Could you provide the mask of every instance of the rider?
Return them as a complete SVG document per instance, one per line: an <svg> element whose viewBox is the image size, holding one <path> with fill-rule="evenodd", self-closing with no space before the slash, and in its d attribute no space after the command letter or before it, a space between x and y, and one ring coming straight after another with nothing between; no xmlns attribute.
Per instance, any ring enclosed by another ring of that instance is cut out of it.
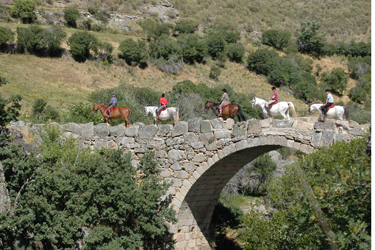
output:
<svg viewBox="0 0 375 250"><path fill-rule="evenodd" d="M273 92L274 92L272 97L269 98L270 102L269 100L265 105L265 106L268 110L269 112L269 106L273 103L278 101L278 92L276 91L276 87L272 86L274 87L271 88Z"/></svg>
<svg viewBox="0 0 375 250"><path fill-rule="evenodd" d="M167 108L167 104L168 102L166 98L165 99L165 94L163 93L160 99L160 107L157 108L156 113L157 118L159 115L160 110L165 109L163 108Z"/></svg>
<svg viewBox="0 0 375 250"><path fill-rule="evenodd" d="M111 117L111 112L112 108L117 107L117 101L118 103L116 96L115 98L115 94L113 92L112 97L110 101L108 109L107 107L108 111L108 118Z"/></svg>
<svg viewBox="0 0 375 250"><path fill-rule="evenodd" d="M321 108L321 109L323 113L323 115L326 115L327 109L329 106L333 105L334 99L329 89L326 89L325 91L327 95L327 97L326 101L322 107Z"/></svg>
<svg viewBox="0 0 375 250"><path fill-rule="evenodd" d="M219 115L217 116L221 117L222 116L222 112L223 106L224 106L230 103L228 93L227 95L227 90L225 89L221 90L223 91L223 95L222 95L219 107Z"/></svg>

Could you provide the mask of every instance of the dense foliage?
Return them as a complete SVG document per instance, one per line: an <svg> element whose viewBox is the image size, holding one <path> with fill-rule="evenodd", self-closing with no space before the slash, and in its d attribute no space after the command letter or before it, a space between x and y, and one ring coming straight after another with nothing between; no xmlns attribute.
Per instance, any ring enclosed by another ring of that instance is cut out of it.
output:
<svg viewBox="0 0 375 250"><path fill-rule="evenodd" d="M98 39L92 34L86 31L82 31L84 32L77 32L72 35L68 40L72 54L75 60L79 62L83 62L90 58L90 50L97 52L99 43Z"/></svg>
<svg viewBox="0 0 375 250"><path fill-rule="evenodd" d="M11 29L6 27L0 26L0 50L7 44L5 43L12 42L14 38L14 33Z"/></svg>
<svg viewBox="0 0 375 250"><path fill-rule="evenodd" d="M18 247L25 247L51 249L55 248L60 249L77 247L79 241L85 236L85 249L136 249L142 246L152 246L163 240L167 233L165 222L175 222L174 210L168 207L166 202L160 199L166 191L170 184L161 181L157 176L160 172L151 152L145 154L136 169L131 163L131 157L120 150L105 150L92 152L86 149L82 149L73 139L61 140L57 128L49 125L42 134L43 141L39 148L35 148L32 152L25 152L22 146L14 143L1 149L0 155L8 188L13 206L10 211L0 214L2 225L0 229L0 237L3 249L14 249ZM38 150L41 155L37 157L34 150Z"/></svg>
<svg viewBox="0 0 375 250"><path fill-rule="evenodd" d="M300 52L310 54L314 56L319 56L322 54L322 50L325 42L326 42L326 38L325 35L320 29L321 26L319 22L307 19L308 20L304 20L301 24L301 28L297 29L298 35L297 42L297 46Z"/></svg>
<svg viewBox="0 0 375 250"><path fill-rule="evenodd" d="M77 26L77 19L79 19L80 15L78 9L72 7L64 10L64 17L67 23L68 28L69 27L76 28Z"/></svg>
<svg viewBox="0 0 375 250"><path fill-rule="evenodd" d="M23 23L32 23L32 22L36 17L34 10L36 9L36 5L35 1L31 0L15 0L14 6L11 10L11 15L14 17L19 18L21 19Z"/></svg>
<svg viewBox="0 0 375 250"><path fill-rule="evenodd" d="M286 31L274 30L268 30L262 33L262 43L273 47L277 49L282 50L288 46L292 41L291 40L291 36L290 32Z"/></svg>
<svg viewBox="0 0 375 250"><path fill-rule="evenodd" d="M121 42L119 46L119 50L120 52L119 57L125 60L128 65L139 65L143 68L147 63L148 55L147 50L147 46L145 42L140 40L137 42L129 38Z"/></svg>
<svg viewBox="0 0 375 250"><path fill-rule="evenodd" d="M327 234L340 249L369 249L371 244L371 159L366 153L365 139L356 139L348 143L342 142L337 142L329 148L324 148L317 152L303 157L297 164L289 167L283 177L274 179L268 187L268 193L267 198L272 206L276 209L269 219L254 211L245 216L244 223L246 230L241 237L246 243L244 249L288 249L292 248L313 249L328 249L332 243L327 240ZM330 228L334 234L329 233Z"/></svg>

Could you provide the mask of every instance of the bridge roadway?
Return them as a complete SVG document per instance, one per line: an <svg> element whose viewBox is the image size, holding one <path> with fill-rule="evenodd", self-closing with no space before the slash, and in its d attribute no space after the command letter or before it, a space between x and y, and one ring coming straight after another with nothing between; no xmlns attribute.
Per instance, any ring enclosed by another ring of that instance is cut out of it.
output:
<svg viewBox="0 0 375 250"><path fill-rule="evenodd" d="M61 125L57 124L63 131L63 136L81 138L84 145L93 149L108 148L121 148L126 152L133 154L132 163L135 168L140 158L148 150L155 150L155 159L159 162L162 177L174 183L166 193L171 199L171 205L176 211L178 223L173 225L169 225L169 230L173 235L173 244L175 249L210 249L208 242L213 239L213 232L210 227L213 211L222 190L228 181L245 165L264 153L283 147L287 147L307 153L311 153L321 146L327 146L337 141L348 141L354 138L363 136L370 125L359 125L354 122L327 120L323 123L318 121L313 117L302 117L289 120L251 120L236 123L231 119L224 121L220 119L208 120L194 119L187 121L181 121L174 126L169 124L156 126L150 125L137 124L127 128L121 125L111 127L107 124L92 125L92 123L82 124L69 123ZM24 122L20 121L12 124L9 128L20 132L27 142L29 132L35 129L38 125L29 126Z"/></svg>

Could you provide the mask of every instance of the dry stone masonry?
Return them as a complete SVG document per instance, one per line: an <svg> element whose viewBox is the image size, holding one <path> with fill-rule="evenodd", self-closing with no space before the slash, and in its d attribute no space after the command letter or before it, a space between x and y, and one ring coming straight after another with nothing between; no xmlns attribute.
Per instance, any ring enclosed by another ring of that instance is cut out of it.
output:
<svg viewBox="0 0 375 250"><path fill-rule="evenodd" d="M140 158L148 150L155 150L155 158L159 163L162 178L173 183L167 194L173 198L171 204L177 213L178 223L174 225L169 225L169 230L174 236L174 249L210 249L209 242L213 236L210 224L213 211L222 190L228 181L246 164L264 153L283 147L288 147L307 153L311 153L323 146L328 146L337 141L347 141L364 135L370 125L359 125L355 122L328 120L323 123L317 122L315 117L302 117L289 120L251 120L236 123L231 119L224 121L220 119L208 120L194 119L187 121L181 121L174 126L168 124L159 126L139 124L127 128L121 125L111 127L107 124L92 125L93 123L81 124L69 123L61 125L53 123L62 129L64 137L80 138L84 146L93 150L104 148L121 149L132 154L132 164L136 168ZM32 125L19 121L12 123L9 127L14 133L25 138L32 138L29 134L42 125Z"/></svg>

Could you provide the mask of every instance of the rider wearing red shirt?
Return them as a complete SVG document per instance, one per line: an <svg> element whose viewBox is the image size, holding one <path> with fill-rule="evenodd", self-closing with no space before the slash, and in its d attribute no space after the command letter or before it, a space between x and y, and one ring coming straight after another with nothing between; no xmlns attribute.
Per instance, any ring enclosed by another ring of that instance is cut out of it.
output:
<svg viewBox="0 0 375 250"><path fill-rule="evenodd" d="M159 114L160 110L167 108L167 104L168 102L166 98L165 99L165 94L163 93L161 98L160 99L160 107L157 108L156 113L157 117Z"/></svg>

